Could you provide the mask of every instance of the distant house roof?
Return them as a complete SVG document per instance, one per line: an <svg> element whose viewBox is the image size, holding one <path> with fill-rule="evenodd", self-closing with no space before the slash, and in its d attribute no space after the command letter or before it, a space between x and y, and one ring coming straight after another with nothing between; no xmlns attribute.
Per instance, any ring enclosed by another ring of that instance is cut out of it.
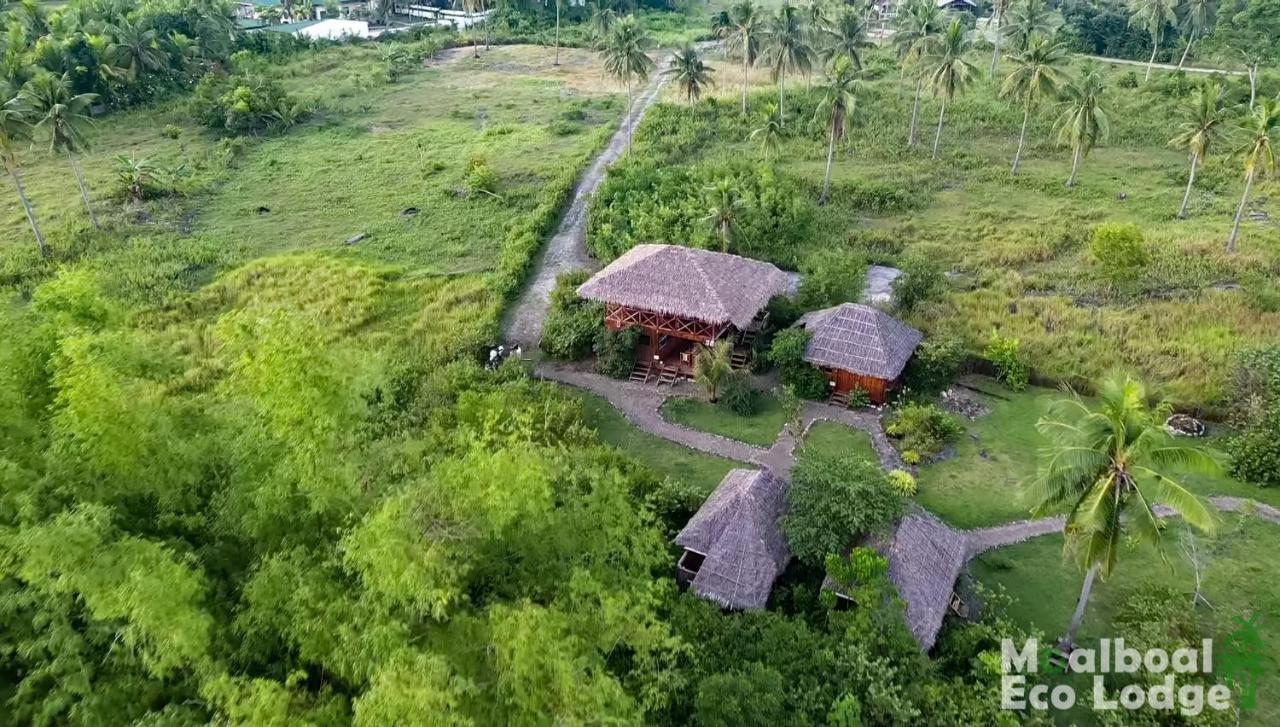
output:
<svg viewBox="0 0 1280 727"><path fill-rule="evenodd" d="M936 0L937 7L944 9L949 8L956 8L963 7L967 9L975 9L978 7L976 2L972 0Z"/></svg>
<svg viewBox="0 0 1280 727"><path fill-rule="evenodd" d="M797 324L812 334L804 358L815 365L845 370L853 373L891 381L897 379L922 339L922 334L917 330L870 306L847 303L834 307L808 313L800 318Z"/></svg>
<svg viewBox="0 0 1280 727"><path fill-rule="evenodd" d="M307 28L318 24L323 21L315 20L307 20L296 22L275 24L267 25L263 30L274 32L290 34L294 34Z"/></svg>
<svg viewBox="0 0 1280 727"><path fill-rule="evenodd" d="M581 297L669 315L674 315L715 324L730 323L744 329L773 297L787 292L791 281L786 274L771 264L733 255L673 245L643 244L632 248L593 276L577 290Z"/></svg>
<svg viewBox="0 0 1280 727"><path fill-rule="evenodd" d="M765 607L775 579L785 567L790 555L779 521L785 510L786 482L763 470L734 469L728 473L717 488L674 540L681 547L703 554L705 558L691 585L694 592L725 607L746 610L757 610Z"/></svg>
<svg viewBox="0 0 1280 727"><path fill-rule="evenodd" d="M268 24L267 22L260 19L239 17L235 19L235 22L238 27L244 30L249 30L264 29Z"/></svg>

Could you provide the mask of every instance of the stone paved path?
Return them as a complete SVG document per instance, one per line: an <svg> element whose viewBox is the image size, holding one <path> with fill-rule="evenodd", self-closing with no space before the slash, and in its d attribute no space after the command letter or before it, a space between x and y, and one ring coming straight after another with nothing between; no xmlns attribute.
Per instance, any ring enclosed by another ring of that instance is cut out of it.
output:
<svg viewBox="0 0 1280 727"><path fill-rule="evenodd" d="M657 98L668 77L664 74L670 55L664 55L656 60L656 67L649 85L636 95L629 116L625 117L606 147L583 174L574 189L571 203L561 222L558 230L541 252L536 263L535 274L513 308L508 312L504 330L504 337L509 347L517 343L527 350L535 350L541 338L543 323L549 304L549 296L558 275L564 272L580 269L596 270L598 263L588 255L585 245L587 209L591 197L604 179L608 168L626 151L628 138L628 130L638 126L648 108Z"/></svg>

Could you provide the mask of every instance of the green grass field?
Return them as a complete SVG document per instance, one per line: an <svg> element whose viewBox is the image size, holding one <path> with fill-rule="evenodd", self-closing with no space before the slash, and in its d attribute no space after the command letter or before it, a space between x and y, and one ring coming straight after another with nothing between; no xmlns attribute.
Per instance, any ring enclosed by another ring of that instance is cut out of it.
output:
<svg viewBox="0 0 1280 727"><path fill-rule="evenodd" d="M839 455L854 454L875 462L879 460L871 444L870 437L865 432L835 422L819 421L811 426L802 444L806 451L813 451L825 455Z"/></svg>
<svg viewBox="0 0 1280 727"><path fill-rule="evenodd" d="M716 434L764 448L770 447L776 440L787 418L775 396L761 392L759 396L759 410L750 416L738 415L724 407L714 405L700 399L684 397L670 399L662 407L661 414L668 420L691 428Z"/></svg>

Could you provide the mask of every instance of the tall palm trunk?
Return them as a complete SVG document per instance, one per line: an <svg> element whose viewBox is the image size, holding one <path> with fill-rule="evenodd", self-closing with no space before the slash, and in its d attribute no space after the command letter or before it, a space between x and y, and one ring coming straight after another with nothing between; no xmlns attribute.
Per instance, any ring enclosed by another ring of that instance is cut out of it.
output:
<svg viewBox="0 0 1280 727"><path fill-rule="evenodd" d="M67 156L76 178L81 196L90 220L94 227L98 227L98 221L91 205L82 173L77 158L73 152L68 151Z"/></svg>
<svg viewBox="0 0 1280 727"><path fill-rule="evenodd" d="M1242 199L1235 216L1232 232L1227 244L1227 252L1231 253L1235 252L1242 220L1245 209L1250 195L1251 189L1256 173L1251 171L1246 178L1246 185Z"/></svg>
<svg viewBox="0 0 1280 727"><path fill-rule="evenodd" d="M1024 148L1026 130L1028 125L1030 110L1031 106L1029 97L1024 107L1024 117L1022 123L1018 144L1012 166L1011 175L1016 177L1019 172L1021 156Z"/></svg>
<svg viewBox="0 0 1280 727"><path fill-rule="evenodd" d="M743 49L743 73L742 96L742 113L745 115L747 111L747 98L749 59L749 40L744 40Z"/></svg>
<svg viewBox="0 0 1280 727"><path fill-rule="evenodd" d="M559 0L555 0L556 14L555 43L555 57L553 65L558 66L559 64L560 50L560 38L561 16L560 4Z"/></svg>
<svg viewBox="0 0 1280 727"><path fill-rule="evenodd" d="M1066 184L1067 188L1073 188L1076 184L1077 175L1082 156L1082 149L1077 145L1073 150L1073 161L1070 176Z"/></svg>
<svg viewBox="0 0 1280 727"><path fill-rule="evenodd" d="M44 238L39 226L32 207L26 195L20 173L13 161L7 158L4 161L5 172L13 179L20 200L36 240L41 257L47 257L48 253Z"/></svg>
<svg viewBox="0 0 1280 727"><path fill-rule="evenodd" d="M627 147L626 151L629 156L633 133L633 120L632 115L633 103L631 81L630 74L628 74L626 80L626 87L628 100L627 105L626 121L627 129Z"/></svg>
<svg viewBox="0 0 1280 727"><path fill-rule="evenodd" d="M1144 82L1149 81L1159 46L1158 40L1153 43L1153 50L1148 62Z"/></svg>
<svg viewBox="0 0 1280 727"><path fill-rule="evenodd" d="M1256 101L1257 91L1258 63L1254 62L1247 70L1250 87L1250 94L1249 109L1251 113L1254 109Z"/></svg>
<svg viewBox="0 0 1280 727"><path fill-rule="evenodd" d="M1189 205L1189 200L1196 177L1199 159L1197 154L1193 152L1191 155L1191 161L1189 179L1179 211L1177 215L1178 219L1186 219L1188 215L1187 212Z"/></svg>
<svg viewBox="0 0 1280 727"><path fill-rule="evenodd" d="M836 133L838 117L833 117L830 135L823 189L819 202L820 206L825 205L829 195L831 180L834 155L834 149L836 141Z"/></svg>
<svg viewBox="0 0 1280 727"><path fill-rule="evenodd" d="M918 115L922 90L923 80L917 80L910 122L908 147L912 148L916 145L918 140L917 135Z"/></svg>
<svg viewBox="0 0 1280 727"><path fill-rule="evenodd" d="M784 123L784 112L783 108L784 98L784 71L779 70L778 76L779 92L779 106L778 104L779 121L780 125Z"/></svg>
<svg viewBox="0 0 1280 727"><path fill-rule="evenodd" d="M941 134L943 129L946 107L946 101L944 100L941 106L938 122L935 134L935 140L933 146L932 159L936 161L939 157L939 151Z"/></svg>
<svg viewBox="0 0 1280 727"><path fill-rule="evenodd" d="M1196 32L1194 29L1189 37L1189 38L1179 63L1178 70L1182 70L1187 60L1191 48L1195 39Z"/></svg>
<svg viewBox="0 0 1280 727"><path fill-rule="evenodd" d="M477 59L480 57L478 51L478 38L476 35L474 28L474 15L468 11L466 15L467 27L473 42L473 57Z"/></svg>
<svg viewBox="0 0 1280 727"><path fill-rule="evenodd" d="M993 44L993 51L990 71L990 75L994 80L997 70L1001 48L1001 16L997 15L994 19L996 34Z"/></svg>
<svg viewBox="0 0 1280 727"><path fill-rule="evenodd" d="M486 50L491 50L491 24L490 26L491 15L486 15L484 19Z"/></svg>
<svg viewBox="0 0 1280 727"><path fill-rule="evenodd" d="M1063 640L1064 645L1069 646L1073 644L1077 633L1082 624L1088 602L1090 598L1093 584L1098 569L1096 565L1089 568L1085 576L1078 602Z"/></svg>

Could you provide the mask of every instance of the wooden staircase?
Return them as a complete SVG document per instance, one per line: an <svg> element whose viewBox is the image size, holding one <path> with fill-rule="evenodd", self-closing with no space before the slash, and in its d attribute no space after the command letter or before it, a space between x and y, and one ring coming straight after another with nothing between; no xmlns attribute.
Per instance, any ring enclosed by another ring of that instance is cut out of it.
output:
<svg viewBox="0 0 1280 727"><path fill-rule="evenodd" d="M828 399L829 404L842 408L848 408L849 404L849 399L848 392L833 392Z"/></svg>
<svg viewBox="0 0 1280 727"><path fill-rule="evenodd" d="M631 373L629 379L632 382L644 384L648 382L652 375L652 363L648 361L643 361L636 364Z"/></svg>
<svg viewBox="0 0 1280 727"><path fill-rule="evenodd" d="M731 356L731 367L735 370L745 369L749 366L751 358L750 351L742 349L735 349Z"/></svg>
<svg viewBox="0 0 1280 727"><path fill-rule="evenodd" d="M679 372L677 368L673 366L664 366L658 375L657 386L667 385L674 386L679 378Z"/></svg>

